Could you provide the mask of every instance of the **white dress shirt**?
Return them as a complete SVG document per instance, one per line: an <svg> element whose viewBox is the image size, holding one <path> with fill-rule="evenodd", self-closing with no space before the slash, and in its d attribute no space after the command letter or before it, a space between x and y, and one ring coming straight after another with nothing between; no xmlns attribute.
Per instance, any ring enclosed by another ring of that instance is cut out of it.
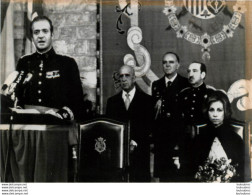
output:
<svg viewBox="0 0 252 195"><path fill-rule="evenodd" d="M134 97L136 90L135 86L128 94L129 94L130 103L131 103ZM126 96L127 92L123 91L122 93L122 97L124 101L124 103L127 97Z"/></svg>
<svg viewBox="0 0 252 195"><path fill-rule="evenodd" d="M168 79L165 75L165 82L166 86L169 81L172 82L176 79L177 75L177 73L170 79Z"/></svg>

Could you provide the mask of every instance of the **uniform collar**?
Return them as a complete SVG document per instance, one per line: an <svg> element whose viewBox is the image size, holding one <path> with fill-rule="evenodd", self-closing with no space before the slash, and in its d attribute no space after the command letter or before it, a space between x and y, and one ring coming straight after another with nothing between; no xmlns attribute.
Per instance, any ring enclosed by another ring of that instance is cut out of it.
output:
<svg viewBox="0 0 252 195"><path fill-rule="evenodd" d="M36 57L38 58L42 58L47 59L51 57L56 54L53 48L50 49L50 50L45 53L38 53L40 52L36 51Z"/></svg>
<svg viewBox="0 0 252 195"><path fill-rule="evenodd" d="M206 87L205 83L202 83L201 85L195 88L196 87L192 87L193 92L194 91L199 91L207 89L206 88Z"/></svg>

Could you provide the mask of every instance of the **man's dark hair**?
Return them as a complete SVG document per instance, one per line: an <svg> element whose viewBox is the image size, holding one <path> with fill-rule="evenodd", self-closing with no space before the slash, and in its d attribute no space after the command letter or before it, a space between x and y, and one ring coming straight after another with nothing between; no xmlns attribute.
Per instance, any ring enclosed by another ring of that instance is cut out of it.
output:
<svg viewBox="0 0 252 195"><path fill-rule="evenodd" d="M179 56L175 53L173 52L166 52L163 56L164 59L164 55L165 56L169 54L173 54L176 58L178 63L180 62Z"/></svg>
<svg viewBox="0 0 252 195"><path fill-rule="evenodd" d="M201 72L203 72L207 73L206 65L204 63L200 63L201 66L200 67Z"/></svg>
<svg viewBox="0 0 252 195"><path fill-rule="evenodd" d="M200 64L200 69L201 73L204 72L207 74L207 72L206 65L204 63L196 61L192 62L191 64L195 63Z"/></svg>
<svg viewBox="0 0 252 195"><path fill-rule="evenodd" d="M38 16L34 18L31 23L30 27L30 31L31 35L33 34L32 27L34 23L40 21L44 20L48 21L48 22L50 26L50 30L52 34L53 32L53 28L52 21L46 16Z"/></svg>

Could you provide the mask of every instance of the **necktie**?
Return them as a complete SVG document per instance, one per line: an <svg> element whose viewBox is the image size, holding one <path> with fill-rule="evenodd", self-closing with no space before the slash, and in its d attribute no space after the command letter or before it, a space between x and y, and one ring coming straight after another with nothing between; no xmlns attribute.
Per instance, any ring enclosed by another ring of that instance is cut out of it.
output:
<svg viewBox="0 0 252 195"><path fill-rule="evenodd" d="M171 86L172 82L170 81L168 81L167 84L167 88L169 88Z"/></svg>
<svg viewBox="0 0 252 195"><path fill-rule="evenodd" d="M125 105L127 111L130 105L130 100L129 96L130 96L127 92L125 95L126 99L125 100Z"/></svg>

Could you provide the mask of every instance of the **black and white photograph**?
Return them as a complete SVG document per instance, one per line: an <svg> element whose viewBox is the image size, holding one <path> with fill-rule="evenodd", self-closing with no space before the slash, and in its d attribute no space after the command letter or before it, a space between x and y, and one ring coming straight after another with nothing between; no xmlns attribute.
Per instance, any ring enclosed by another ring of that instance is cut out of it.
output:
<svg viewBox="0 0 252 195"><path fill-rule="evenodd" d="M250 195L252 148L252 1L248 0L1 0L1 47L0 56L1 62L0 93L0 178L2 194L70 194L83 194L82 189L92 189L92 194L101 193L110 194L127 193L164 194L177 193L212 194L228 190L229 194ZM59 191L49 190L54 187Z"/></svg>

